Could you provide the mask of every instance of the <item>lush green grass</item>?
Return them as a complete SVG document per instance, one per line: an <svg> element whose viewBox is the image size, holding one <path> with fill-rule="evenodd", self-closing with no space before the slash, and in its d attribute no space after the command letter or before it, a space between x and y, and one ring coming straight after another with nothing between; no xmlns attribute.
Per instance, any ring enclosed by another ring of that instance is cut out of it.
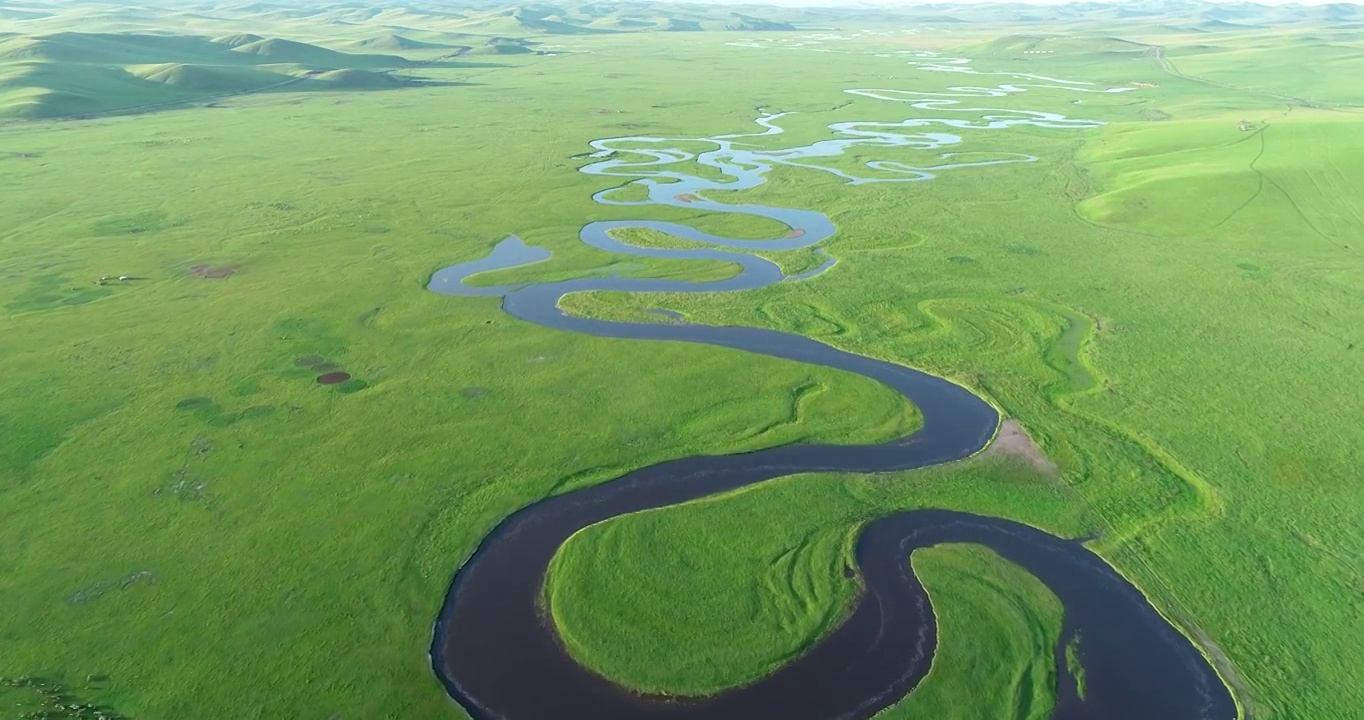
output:
<svg viewBox="0 0 1364 720"><path fill-rule="evenodd" d="M906 105L843 95L844 87L930 89L998 80L913 71L891 57L729 47L733 33L565 34L537 38L557 56L511 55L419 72L445 84L380 93L286 92L242 96L205 108L81 122L8 124L0 134L0 338L0 598L0 680L33 676L134 717L460 717L426 667L430 625L452 571L497 520L525 503L665 459L815 439L861 443L906 431L917 418L885 389L834 373L711 348L588 339L509 321L493 300L436 297L421 287L433 269L480 256L509 233L554 250L552 261L485 280L548 278L607 271L721 278L730 267L609 257L576 242L583 221L628 217L675 220L742 237L770 236L770 223L672 208L607 208L588 199L615 181L574 172L591 139L622 135L695 137L750 129L754 107L802 111L771 147L825 137L828 122L924 116ZM1190 633L1213 642L1234 666L1259 717L1346 718L1364 703L1358 505L1350 496L1364 434L1350 381L1364 371L1358 322L1363 145L1354 113L1289 109L1278 97L1302 74L1265 64L1253 86L1170 52L1182 77L1120 43L1069 41L1047 56L987 43L1011 29L973 26L962 33L862 39L840 47L870 50L971 45L984 69L1018 69L1100 82L1158 85L1110 97L1037 91L981 103L1112 120L1099 132L1023 128L967 135L961 150L1038 154L1040 163L954 171L931 183L848 187L832 176L788 168L737 200L826 210L840 230L825 246L841 262L821 278L740 295L566 299L572 311L631 318L650 306L684 311L691 321L776 327L940 373L978 390L1026 425L1063 474L1055 480L986 459L907 475L789 478L695 505L620 519L581 533L556 560L548 596L575 652L593 667L651 690L704 692L753 678L818 640L853 597L840 569L860 523L897 508L950 507L1021 519L1062 534L1100 531L1096 547ZM1038 589L995 560L952 549L917 558L944 622L942 665L897 714L952 695L972 677L1007 678L981 699L991 717L1019 688L1045 685L1037 665L1050 620ZM40 34L158 29L249 46L241 31L351 51L430 59L444 50L401 46L389 24L416 42L476 46L492 16L440 17L408 8L328 10L329 26L295 8L276 8L233 27L178 11L72 5L53 20L0 22L0 32ZM152 81L110 67L219 63L181 56L121 57L105 42L82 73L53 58L0 64L3 79L37 62L107 108L152 101L120 91ZM963 667L960 624L1007 607L1012 614L981 640L1014 649L982 667ZM356 377L329 389L294 360L318 354ZM236 74L299 62L227 50ZM1196 40L1236 54L1250 41L1235 32ZM236 268L234 277L206 281L186 272L198 263ZM1172 47L1196 42L1167 28L1135 40ZM874 159L932 161L909 150ZM157 69L195 85L194 70Z"/></svg>
<svg viewBox="0 0 1364 720"><path fill-rule="evenodd" d="M961 492L971 496L975 510L1000 514L1022 514L1073 533L1086 526L1069 491L1006 463L978 460L959 470L933 469L907 476L905 481L874 477L796 476L676 508L647 512L603 523L577 534L557 557L547 581L546 601L569 649L582 662L623 683L657 693L705 694L758 678L802 652L840 621L858 583L845 577L844 568L855 565L850 552L860 523L894 508L957 506ZM993 581L987 576L974 581L958 576L973 563L948 557L924 581L932 589L942 577L941 600L934 591L936 612L944 619L944 645L969 656L973 642L958 634L990 606L961 607L956 600ZM1007 672L1014 661L1032 663L1035 648L1004 647L974 656L982 672ZM934 686L946 695L955 683L981 679L981 675L959 676L958 669L935 672ZM1010 626L997 637L979 640L982 648L1003 641L1018 630ZM1008 588L1022 571L1014 569L990 587ZM980 657L999 657L999 665L978 663ZM944 659L945 667L956 667L964 657ZM938 706L946 697L937 697L922 707ZM1029 596L1035 579L1018 591Z"/></svg>
<svg viewBox="0 0 1364 720"><path fill-rule="evenodd" d="M885 718L959 717L964 718L1000 718L1004 720L1043 720L1051 716L1057 679L1053 651L1060 639L1063 607L1041 582L986 548L968 545L945 545L916 552L910 561L929 594L939 623L939 642L929 674L907 700L886 714ZM983 657L998 658L993 662L981 663Z"/></svg>
<svg viewBox="0 0 1364 720"><path fill-rule="evenodd" d="M1364 60L1364 35L1357 30L1353 32L1327 29L1310 33L1269 31L1245 35L1233 42L1174 45L1169 51L1172 62L1180 72L1208 81L1268 94L1301 99L1318 104L1364 106L1364 89L1358 81L1357 69Z"/></svg>

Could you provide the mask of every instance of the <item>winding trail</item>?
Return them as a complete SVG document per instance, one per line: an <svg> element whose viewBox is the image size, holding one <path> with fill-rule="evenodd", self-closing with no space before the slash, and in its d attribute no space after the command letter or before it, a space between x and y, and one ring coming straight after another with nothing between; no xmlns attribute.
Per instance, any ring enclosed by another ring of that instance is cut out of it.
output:
<svg viewBox="0 0 1364 720"><path fill-rule="evenodd" d="M1032 155L941 153L924 165L870 160L864 174L816 164L859 146L935 151L961 143L960 135L909 129L991 130L1021 125L1060 129L1095 127L1103 123L1043 112L962 107L962 97L997 97L1024 91L1019 85L994 88L957 87L938 94L885 90L852 90L855 95L910 103L917 109L974 113L978 119L909 119L899 123L855 122L829 125L835 137L794 148L764 149L754 140L781 134L780 113L757 117L759 132L690 139L714 147L699 154L679 149L677 139L631 137L596 141L584 173L635 178L630 184L648 191L647 200L615 200L618 188L595 195L605 205L664 205L767 217L790 228L784 236L755 242L715 236L678 223L634 220L592 222L581 229L580 240L602 250L645 257L725 260L741 267L735 277L715 282L608 277L506 287L475 287L464 282L476 274L550 259L550 252L508 237L486 258L445 268L432 276L429 289L451 295L501 297L507 314L546 327L604 337L704 343L857 373L892 387L921 411L922 429L886 443L858 446L794 445L735 455L686 457L642 468L613 481L535 502L503 520L456 573L435 627L431 653L434 670L451 696L478 720L675 718L820 720L868 718L904 697L927 674L936 645L936 624L929 600L906 559L914 549L947 542L982 543L1031 572L1049 587L1066 608L1066 638L1079 632L1087 692L1081 700L1058 652L1060 685L1054 718L1108 720L1232 720L1238 711L1225 685L1193 643L1168 623L1136 588L1077 540L1061 539L1017 522L941 509L897 513L869 523L858 540L855 559L864 589L847 620L805 654L761 681L707 698L662 698L636 695L580 666L567 654L540 605L545 571L560 546L578 530L620 515L678 504L790 474L816 472L882 472L913 469L967 458L992 442L1001 418L990 405L957 384L901 365L849 353L798 335L754 328L610 321L566 315L559 300L573 291L716 292L752 289L810 276L786 277L777 265L750 252L813 247L835 232L830 219L816 211L714 202L704 192L756 188L774 167L783 165L830 172L852 184L927 181L944 171L1037 160ZM710 246L690 249L641 248L611 237L612 230L644 227ZM724 180L705 179L673 168L691 162L718 170ZM1074 82L1042 78L1048 88L1099 91Z"/></svg>

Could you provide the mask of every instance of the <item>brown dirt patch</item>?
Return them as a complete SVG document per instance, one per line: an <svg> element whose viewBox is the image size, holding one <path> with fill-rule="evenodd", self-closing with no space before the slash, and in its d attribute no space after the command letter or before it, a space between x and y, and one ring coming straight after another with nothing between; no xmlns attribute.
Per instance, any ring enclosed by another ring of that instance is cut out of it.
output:
<svg viewBox="0 0 1364 720"><path fill-rule="evenodd" d="M189 274L195 277L207 279L220 279L230 277L236 273L236 268L229 266L216 266L205 264L193 265L189 270Z"/></svg>
<svg viewBox="0 0 1364 720"><path fill-rule="evenodd" d="M696 195L691 193L677 194L674 199L680 202L690 203L698 201L701 199Z"/></svg>
<svg viewBox="0 0 1364 720"><path fill-rule="evenodd" d="M997 436L985 452L985 456L1015 458L1024 462L1039 472L1049 475L1057 475L1059 470L1055 463L1050 460L1027 434L1019 421L1014 419L1007 419L1002 422Z"/></svg>
<svg viewBox="0 0 1364 720"><path fill-rule="evenodd" d="M802 237L806 234L806 230L797 228L793 229L786 233L785 237L790 238L798 238Z"/></svg>
<svg viewBox="0 0 1364 720"><path fill-rule="evenodd" d="M343 383L347 381L351 378L350 374L345 372L330 372L319 376L317 382L323 385L333 385Z"/></svg>

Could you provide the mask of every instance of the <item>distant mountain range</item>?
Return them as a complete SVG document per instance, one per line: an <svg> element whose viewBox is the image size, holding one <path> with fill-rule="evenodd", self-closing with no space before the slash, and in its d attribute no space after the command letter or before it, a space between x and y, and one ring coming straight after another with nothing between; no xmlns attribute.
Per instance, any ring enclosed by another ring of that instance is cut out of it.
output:
<svg viewBox="0 0 1364 720"><path fill-rule="evenodd" d="M929 3L878 2L824 5L814 0L797 5L712 2L592 2L576 4L529 3L510 5L496 2L382 1L308 5L261 2L238 5L209 5L214 8L325 19L347 18L372 22L413 16L440 17L473 31L497 22L494 18L504 18L500 25L553 34L592 31L713 30L775 31L798 29L803 25L830 25L871 20L896 22L949 18L959 22L1048 22L1081 19L1138 19L1211 20L1243 25L1270 25L1300 22L1364 22L1364 5L1348 3L1317 5L1268 5L1249 2L1209 2L1205 0L1135 0L1128 2L1078 2L1050 5L1017 2Z"/></svg>
<svg viewBox="0 0 1364 720"><path fill-rule="evenodd" d="M504 4L474 0L379 0L328 2L324 0L241 2L147 0L134 6L94 0L63 2L32 0L0 0L0 31L8 26L58 24L70 16L129 29L169 17L190 20L220 19L259 24L359 25L425 32L514 35L519 36L625 32L725 30L751 32L780 31L889 23L1045 23L1087 21L1144 22L1166 20L1184 27L1199 22L1223 22L1235 28L1317 22L1364 23L1364 5L1346 3L1319 5L1264 5L1248 2L1209 2L1205 0L1133 0L1129 2L1080 2L1052 5L1011 2L959 3L870 3L823 8L817 0L796 7L747 3L630 1Z"/></svg>
<svg viewBox="0 0 1364 720"><path fill-rule="evenodd" d="M1310 6L1188 0L1144 0L1040 5L1014 2L990 3L868 4L841 8L655 1L497 4L475 0L277 0L254 2L235 0L147 0L133 5L105 0L0 0L0 119L75 116L149 108L228 95L279 90L340 89L373 90L421 83L410 69L456 57L548 54L544 48L569 36L717 31L747 34L823 30L998 28L1000 35L1026 36L1040 32L1100 35L1243 32L1276 27L1316 26L1338 33L1364 31L1364 6L1345 3Z"/></svg>

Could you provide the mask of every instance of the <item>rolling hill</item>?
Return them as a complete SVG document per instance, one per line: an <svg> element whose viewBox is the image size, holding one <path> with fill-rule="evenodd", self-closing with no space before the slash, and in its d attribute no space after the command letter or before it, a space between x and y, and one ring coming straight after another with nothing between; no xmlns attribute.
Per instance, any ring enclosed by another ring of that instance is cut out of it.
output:
<svg viewBox="0 0 1364 720"><path fill-rule="evenodd" d="M251 91L274 84L286 82L292 79L289 75L246 67L218 66L208 66L178 63L165 63L142 66L130 66L126 68L132 76L145 80L188 91L215 94Z"/></svg>
<svg viewBox="0 0 1364 720"><path fill-rule="evenodd" d="M53 33L0 37L0 117L25 119L80 116L103 113L136 111L228 95L271 90L376 89L401 87L413 81L389 75L388 71L413 66L415 62L393 54L349 53L294 40L242 33L213 36L140 33L90 33L63 31ZM404 42L416 48L416 41Z"/></svg>
<svg viewBox="0 0 1364 720"><path fill-rule="evenodd" d="M512 57L536 55L536 43L649 32L692 32L777 33L813 29L880 29L899 26L957 28L975 23L999 28L1002 39L987 45L966 44L971 51L1010 56L1042 50L1074 57L1139 56L1146 48L1117 38L1156 34L1160 43L1189 48L1212 36L1250 35L1288 27L1319 26L1340 49L1318 49L1312 61L1332 64L1353 52L1364 23L1364 7L1348 3L1269 6L1246 2L1207 2L1203 0L1144 0L1046 5L998 2L969 5L937 2L841 9L661 2L529 2L504 6L455 0L381 0L366 2L324 0L178 3L172 0L145 0L136 5L116 5L96 0L0 0L0 118L69 116L159 106L221 95L270 89L379 88L409 84L390 75L393 70L423 66L459 55ZM1259 81L1228 75L1222 67L1188 67L1240 85Z"/></svg>
<svg viewBox="0 0 1364 720"><path fill-rule="evenodd" d="M387 73L358 69L342 69L315 73L304 78L304 86L311 88L342 90L363 90L386 89L403 87L413 84L410 80Z"/></svg>
<svg viewBox="0 0 1364 720"><path fill-rule="evenodd" d="M398 52L420 50L457 50L461 45L422 41L395 33L388 33L379 36L353 41L347 45L361 51L381 51Z"/></svg>

